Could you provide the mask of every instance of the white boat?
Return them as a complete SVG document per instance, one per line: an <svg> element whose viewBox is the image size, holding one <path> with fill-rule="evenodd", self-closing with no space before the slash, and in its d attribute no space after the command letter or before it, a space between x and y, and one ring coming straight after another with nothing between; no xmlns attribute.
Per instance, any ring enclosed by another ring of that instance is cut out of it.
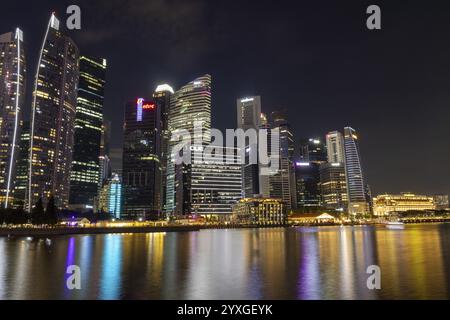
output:
<svg viewBox="0 0 450 320"><path fill-rule="evenodd" d="M405 228L405 224L403 222L397 221L393 221L389 222L386 222L385 224L386 228L396 230L403 230Z"/></svg>

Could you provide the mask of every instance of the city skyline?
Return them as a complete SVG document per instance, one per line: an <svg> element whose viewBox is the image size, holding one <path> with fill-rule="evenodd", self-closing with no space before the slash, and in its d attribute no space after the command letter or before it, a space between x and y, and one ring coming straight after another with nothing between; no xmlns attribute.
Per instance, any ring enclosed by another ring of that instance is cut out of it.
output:
<svg viewBox="0 0 450 320"><path fill-rule="evenodd" d="M83 23L82 30L68 33L83 50L91 51L111 61L111 77L107 83L105 108L106 118L112 120L112 149L120 148L122 143L121 132L121 118L116 115L125 101L138 96L150 96L157 84L168 83L176 87L203 73L209 72L217 82L213 89L213 127L226 128L234 128L235 116L228 111L234 108L236 97L259 94L262 98L262 108L265 113L280 108L287 109L290 116L298 121L292 121L297 147L299 139L319 136L323 138L327 131L351 125L358 130L361 141L361 150L366 179L375 195L387 192L396 193L408 191L427 194L442 193L450 193L446 179L448 152L446 137L447 128L443 122L447 111L428 89L417 99L413 99L402 89L391 100L386 96L390 91L380 94L380 87L373 82L367 87L375 90L355 90L354 94L346 93L344 98L336 96L336 92L328 86L323 86L323 92L314 86L315 95L320 92L325 96L352 101L353 97L364 92L366 99L365 103L372 107L357 107L363 103L350 102L339 112L333 111L338 104L326 102L321 104L319 100L306 104L302 102L311 92L301 89L299 102L285 98L279 99L280 83L284 82L281 76L278 81L270 83L258 73L247 74L230 89L230 81L223 81L227 78L236 81L229 74L209 63L202 64L196 60L188 70L182 67L179 72L174 72L175 65L163 61L166 71L161 68L151 76L146 78L145 71L137 70L138 64L143 69L154 68L152 61L142 64L140 58L143 45L138 43L139 50L129 57L136 57L136 61L130 65L130 69L138 78L129 85L117 79L117 73L123 71L123 64L117 59L118 49L111 50L111 40L101 38L101 28L95 28L93 7L82 0L79 4L83 11ZM55 9L64 20L64 5L50 2L47 8L41 4L36 12L44 12L31 22L35 28L20 18L15 17L15 22L9 17L0 23L3 31L13 30L17 26L22 27L27 48L28 85L34 83L28 79L32 78L37 55L35 50L40 44L48 13ZM318 66L315 70L306 69L307 73L298 73L299 81L309 87L317 82L317 77L325 71ZM365 34L361 29L357 34L346 34L347 40L373 37L377 43L393 40L382 35ZM429 113L426 121L420 124L421 130L415 130L419 123L415 115L422 114L422 108L416 101L424 101L434 104L426 109ZM207 6L197 5L201 8L196 17L198 26L203 24L203 14L216 10ZM402 120L400 111L407 107L414 110L412 118L407 121ZM296 82L285 81L286 95L291 95L290 91L296 91ZM392 102L404 98L408 96L408 103L396 108L392 108ZM392 15L400 9L394 5L387 5L387 16ZM428 153L417 153L417 145L427 144ZM258 14L265 16L267 7L264 1L259 6ZM355 75L357 64L346 63L350 73ZM317 49L312 45L303 47L304 53L310 53ZM417 13L415 5L410 7L408 16L414 17ZM343 78L345 85L358 85L353 79ZM292 71L283 70L277 62L277 74L286 71L289 76ZM338 12L335 16L330 13L330 20L335 21L341 17ZM433 85L438 88L442 88L442 81L434 80ZM387 111L393 116L388 119L379 116ZM392 60L381 60L374 63L380 65L392 62ZM347 12L352 17L348 24L354 24L358 18ZM103 10L107 4L96 4L94 8ZM87 38L98 33L98 38L93 42ZM289 31L288 25L281 23L280 29ZM304 10L313 14L317 11L312 7ZM397 48L395 58L400 58L401 49ZM358 73L366 82L371 77ZM26 110L30 102L29 92L27 92ZM331 31L322 30L323 36L329 36ZM251 62L244 53L241 61ZM322 109L320 118L313 109ZM337 48L348 53L347 49L336 44ZM388 70L390 75L399 78L398 74ZM112 6L109 10L116 14L117 8ZM140 29L146 26L138 23L135 28ZM123 37L128 31L124 29L119 35ZM364 46L359 50L377 49ZM124 86L122 91L114 90L118 86ZM375 73L378 82L384 79ZM246 12L249 5L245 4L242 10ZM296 53L301 50L296 43L295 47ZM304 115L314 121L304 121ZM373 102L370 98L371 94L376 94ZM428 26L433 31L437 24ZM378 107L373 106L374 101L378 101ZM332 4L327 10L331 12L333 8ZM297 107L298 102L306 107ZM206 53L200 53L198 57L203 57ZM366 73L371 74L370 65ZM405 45L414 45L407 41ZM416 80L421 80L418 73ZM430 84L423 88L431 88ZM442 169L444 173L436 173ZM230 33L229 37L236 33ZM424 134L418 135L418 131Z"/></svg>

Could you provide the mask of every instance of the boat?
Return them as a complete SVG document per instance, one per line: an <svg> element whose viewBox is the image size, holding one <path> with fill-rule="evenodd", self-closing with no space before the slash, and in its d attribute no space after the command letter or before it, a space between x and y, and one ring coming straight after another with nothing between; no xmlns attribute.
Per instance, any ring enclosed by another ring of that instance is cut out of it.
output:
<svg viewBox="0 0 450 320"><path fill-rule="evenodd" d="M386 228L394 230L403 230L405 228L405 224L403 222L397 221L389 221L385 223Z"/></svg>
<svg viewBox="0 0 450 320"><path fill-rule="evenodd" d="M400 221L400 218L398 213L397 213L394 212L389 215L388 219L383 222L386 228L396 230L401 230L405 228L405 224L404 223Z"/></svg>

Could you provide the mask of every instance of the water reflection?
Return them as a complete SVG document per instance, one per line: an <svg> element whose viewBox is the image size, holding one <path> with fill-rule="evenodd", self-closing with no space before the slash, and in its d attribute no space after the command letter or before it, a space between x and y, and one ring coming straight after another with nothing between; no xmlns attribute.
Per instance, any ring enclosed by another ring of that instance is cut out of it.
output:
<svg viewBox="0 0 450 320"><path fill-rule="evenodd" d="M211 230L194 233L170 233L131 235L90 235L53 238L51 246L37 239L32 240L0 238L0 299L355 299L445 299L449 299L450 259L450 225L409 225L406 229L397 231L371 227L344 227L271 229ZM369 265L380 265L382 272L382 290L368 290L366 284L368 276L366 270ZM68 290L66 286L67 275L66 270L68 265L78 265L81 269L82 290Z"/></svg>

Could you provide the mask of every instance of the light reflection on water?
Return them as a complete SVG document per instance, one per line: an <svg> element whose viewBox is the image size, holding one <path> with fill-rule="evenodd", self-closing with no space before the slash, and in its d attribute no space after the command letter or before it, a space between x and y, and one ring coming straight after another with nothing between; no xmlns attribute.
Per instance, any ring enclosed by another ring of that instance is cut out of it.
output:
<svg viewBox="0 0 450 320"><path fill-rule="evenodd" d="M39 240L12 239L0 238L0 299L255 299L449 299L450 283L450 224L445 224L408 225L405 230L390 230L380 227L344 227L213 230L189 233L172 233L124 235L87 235L53 238L51 245ZM366 270L369 265L380 265L382 272L382 289L378 291L368 290L366 286L367 277ZM66 268L72 264L80 266L82 274L81 281L82 290L68 290L66 286Z"/></svg>

